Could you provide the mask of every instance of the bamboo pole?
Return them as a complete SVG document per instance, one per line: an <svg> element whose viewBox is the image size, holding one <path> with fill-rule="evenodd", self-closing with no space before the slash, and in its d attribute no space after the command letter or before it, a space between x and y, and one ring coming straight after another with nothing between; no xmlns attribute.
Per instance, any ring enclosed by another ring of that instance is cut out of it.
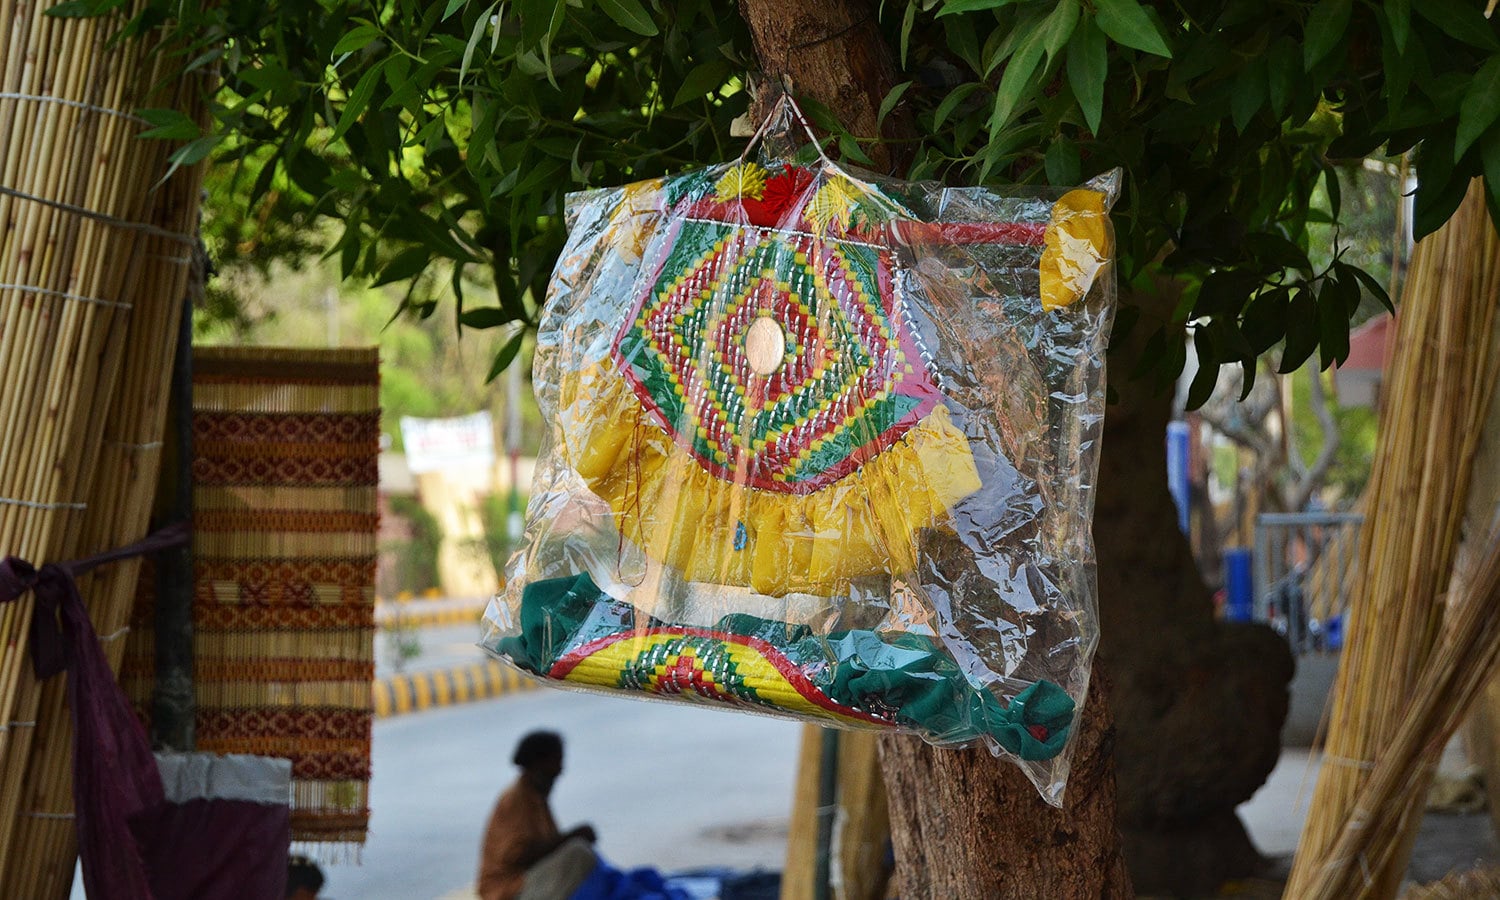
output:
<svg viewBox="0 0 1500 900"><path fill-rule="evenodd" d="M1339 867L1369 866L1346 897L1393 897L1399 886L1419 817L1419 798L1431 776L1434 757L1419 753L1406 759L1413 769L1401 772L1404 788L1373 797L1367 792L1379 757L1426 711L1415 707L1419 695L1455 657L1440 640L1450 622L1444 600L1463 527L1472 464L1495 385L1500 353L1492 338L1500 288L1500 239L1486 214L1483 184L1476 181L1450 223L1417 245L1403 293L1376 458L1366 496L1367 516L1361 535L1360 567L1353 588L1349 629L1336 682L1323 765L1286 896L1311 897ZM1344 857L1347 832L1360 814L1379 820L1361 827L1394 836L1395 843L1375 857Z"/></svg>
<svg viewBox="0 0 1500 900"><path fill-rule="evenodd" d="M143 126L129 111L143 106L190 106L201 102L201 86L172 77L179 62L152 52L150 38L106 45L122 18L73 19L44 16L46 5L0 1L0 138L8 149L0 157L0 367L8 388L0 400L0 426L9 437L0 449L0 551L40 562L97 552L143 536L154 491L170 349L184 293L202 173L187 171L153 193L172 146L136 139ZM76 837L71 819L71 740L60 678L38 688L31 676L26 650L31 604L25 599L0 611L0 727L0 884L27 897L66 897L71 882ZM112 664L118 667L137 564L122 562L80 584Z"/></svg>

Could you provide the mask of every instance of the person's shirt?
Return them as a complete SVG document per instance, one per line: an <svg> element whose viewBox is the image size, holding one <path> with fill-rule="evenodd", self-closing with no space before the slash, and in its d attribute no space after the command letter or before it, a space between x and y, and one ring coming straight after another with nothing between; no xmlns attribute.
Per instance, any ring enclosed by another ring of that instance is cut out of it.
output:
<svg viewBox="0 0 1500 900"><path fill-rule="evenodd" d="M489 820L482 848L478 891L480 900L514 900L522 890L528 866L536 862L536 847L555 845L560 839L560 833L548 806L546 797L523 776L501 795Z"/></svg>

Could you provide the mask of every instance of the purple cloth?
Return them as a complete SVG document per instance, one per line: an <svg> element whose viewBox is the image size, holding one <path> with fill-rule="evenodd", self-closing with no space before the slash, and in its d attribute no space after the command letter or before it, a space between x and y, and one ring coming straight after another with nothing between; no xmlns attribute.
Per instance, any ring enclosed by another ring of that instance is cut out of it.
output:
<svg viewBox="0 0 1500 900"><path fill-rule="evenodd" d="M200 798L169 804L135 819L131 825L143 852L154 900L280 900L285 896L290 838L290 807L238 800Z"/></svg>
<svg viewBox="0 0 1500 900"><path fill-rule="evenodd" d="M106 563L163 550L188 540L186 524L164 529L139 542L83 560L37 567L13 556L0 561L0 604L16 600L31 591L36 600L30 635L30 650L38 682L66 670L68 703L73 723L73 788L76 826L85 889L89 896L136 900L151 900L143 859L129 828L129 819L164 805L161 778L145 731L118 685L97 638L74 578Z"/></svg>

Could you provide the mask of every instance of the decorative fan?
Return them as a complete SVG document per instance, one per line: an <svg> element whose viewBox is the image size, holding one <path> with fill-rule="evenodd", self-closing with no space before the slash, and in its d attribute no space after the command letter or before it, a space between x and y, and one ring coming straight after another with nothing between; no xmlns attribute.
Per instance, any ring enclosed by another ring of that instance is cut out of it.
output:
<svg viewBox="0 0 1500 900"><path fill-rule="evenodd" d="M980 740L1037 764L1064 751L1094 642L1088 503L1102 409L1102 344L1109 320L1108 295L1093 288L1110 252L1106 192L1087 188L1041 198L856 176L819 155L817 160L741 158L722 166L570 198L570 243L554 275L539 332L535 383L552 432L539 460L524 549L512 560L506 592L490 607L487 647L537 676L573 684L781 713L843 726L903 728L945 745ZM785 97L767 127L790 128L796 108ZM1020 664L1040 648L1049 664Z"/></svg>

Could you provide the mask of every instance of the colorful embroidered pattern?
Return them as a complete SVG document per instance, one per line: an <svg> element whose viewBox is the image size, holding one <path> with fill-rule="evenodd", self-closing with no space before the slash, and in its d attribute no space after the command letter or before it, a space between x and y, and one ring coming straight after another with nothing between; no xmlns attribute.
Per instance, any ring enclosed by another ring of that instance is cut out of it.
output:
<svg viewBox="0 0 1500 900"><path fill-rule="evenodd" d="M549 671L548 677L612 688L703 699L732 705L765 707L854 725L893 725L891 720L840 704L830 698L808 679L804 671L768 642L753 637L681 627L666 626L615 635L595 641L564 654Z"/></svg>
<svg viewBox="0 0 1500 900"><path fill-rule="evenodd" d="M293 760L293 838L302 842L363 843L367 823L372 703L377 462L379 442L378 359L374 351L285 351L254 348L199 348L195 350L194 439L194 608L198 749L211 752L263 754ZM137 603L137 616L122 681L130 686L139 709L150 705L152 594Z"/></svg>
<svg viewBox="0 0 1500 900"><path fill-rule="evenodd" d="M709 473L775 492L808 493L834 482L894 443L933 409L938 397L914 344L902 324L893 286L890 250L872 245L814 237L808 234L692 220L677 223L663 242L668 249L651 288L641 297L618 337L615 356L638 397L655 418ZM751 329L761 318L774 322L784 342L784 360L767 375L753 365L746 347Z"/></svg>
<svg viewBox="0 0 1500 900"><path fill-rule="evenodd" d="M1026 760L1050 759L1064 749L1075 712L1074 703L1058 685L1040 680L1004 698L972 683L942 643L929 636L898 631L841 630L818 636L810 628L739 613L726 614L711 629L662 622L604 594L587 574L531 582L523 590L518 634L500 639L493 649L527 672L573 684L792 715L849 727L916 728L935 744L962 744L984 737Z"/></svg>

